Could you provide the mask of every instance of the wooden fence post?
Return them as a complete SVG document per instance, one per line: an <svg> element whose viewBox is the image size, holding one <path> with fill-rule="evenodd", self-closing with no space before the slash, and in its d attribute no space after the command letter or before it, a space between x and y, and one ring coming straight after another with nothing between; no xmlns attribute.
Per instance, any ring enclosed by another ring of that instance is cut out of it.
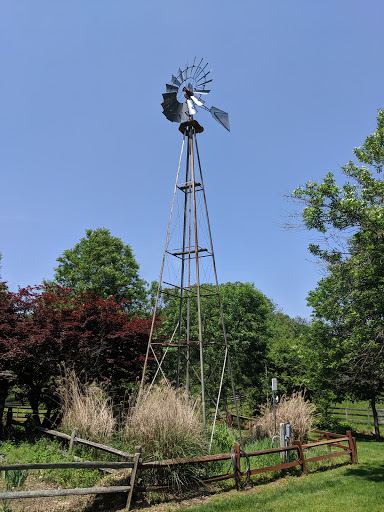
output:
<svg viewBox="0 0 384 512"><path fill-rule="evenodd" d="M351 461L353 464L357 464L358 462L357 450L356 439L357 438L352 437L352 432L349 430L345 432L348 437L349 444L349 448L351 451Z"/></svg>
<svg viewBox="0 0 384 512"><path fill-rule="evenodd" d="M308 474L308 470L307 469L305 460L304 455L303 449L300 440L296 440L295 443L296 446L297 444L299 455L299 462L301 466L302 471L306 474Z"/></svg>
<svg viewBox="0 0 384 512"><path fill-rule="evenodd" d="M74 428L71 434L70 442L68 452L69 454L72 453L76 436L77 436L78 430L78 428Z"/></svg>
<svg viewBox="0 0 384 512"><path fill-rule="evenodd" d="M134 465L131 472L130 485L130 489L127 500L126 506L126 510L129 511L132 500L134 493L134 488L137 477L138 479L139 472L138 468L141 458L141 452L142 448L140 446L136 446L135 449L135 454L133 459Z"/></svg>
<svg viewBox="0 0 384 512"><path fill-rule="evenodd" d="M241 456L240 451L241 447L239 443L235 443L234 447L234 451L236 460L237 476L235 473L235 477L236 487L238 491L240 487L240 482L241 462ZM235 472L235 467L234 470Z"/></svg>

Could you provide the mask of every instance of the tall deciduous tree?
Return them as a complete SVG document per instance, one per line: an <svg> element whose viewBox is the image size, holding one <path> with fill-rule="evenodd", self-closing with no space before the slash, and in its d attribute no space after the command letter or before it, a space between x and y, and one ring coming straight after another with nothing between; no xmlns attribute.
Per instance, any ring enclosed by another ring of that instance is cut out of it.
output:
<svg viewBox="0 0 384 512"><path fill-rule="evenodd" d="M100 228L94 230L86 229L86 237L82 238L72 249L68 249L57 259L59 265L55 270L55 281L62 286L81 292L91 291L103 298L113 297L118 301L125 299L131 302L131 309L136 310L142 308L146 301L145 282L139 278L139 266L129 245L125 245L120 238L113 237L108 229Z"/></svg>
<svg viewBox="0 0 384 512"><path fill-rule="evenodd" d="M278 380L278 386L279 394L285 393L289 395L297 391L309 389L309 383L306 373L306 365L307 343L311 329L308 321L300 318L293 319L275 308L272 315L270 315L269 324L269 331L266 374L268 377L266 384L268 392L271 388L271 378L275 376Z"/></svg>
<svg viewBox="0 0 384 512"><path fill-rule="evenodd" d="M271 312L270 303L263 293L254 287L253 283L229 282L219 286L225 326L236 390L243 393L257 402L264 400L263 393L263 382L267 348L268 332L268 319ZM211 284L203 284L201 302L203 339L207 344L205 355L207 388L209 389L209 381L220 375L222 356L224 341L222 325L215 286ZM171 333L177 324L179 316L179 299L169 300L161 314L165 318L161 329L164 334ZM197 321L196 314L197 308L196 299L191 299L190 308L191 321L190 326L190 339L198 339ZM167 359L169 364L168 371L172 377L172 371L176 366L176 360ZM232 392L230 382L225 382L224 391L230 396ZM183 321L186 322L187 314L187 305L185 299L184 304ZM218 344L210 347L208 342L215 342ZM195 351L194 358L199 355Z"/></svg>
<svg viewBox="0 0 384 512"><path fill-rule="evenodd" d="M381 177L384 163L384 110L379 110L376 131L367 137L362 147L355 148L354 153L361 164L351 161L341 169L350 180L338 187L333 173L327 174L322 183L309 183L304 187L300 187L292 194L304 203L303 220L308 229L315 229L327 238L328 246L310 245L310 251L324 261L329 274L320 281L317 288L309 294L308 302L313 307L315 321L313 326L312 349L317 356L312 361L312 374L318 385L318 389L330 388L337 398L346 395L356 399L365 399L370 401L374 414L376 439L380 435L375 403L384 390L384 183ZM338 234L344 235L344 244L329 246Z"/></svg>

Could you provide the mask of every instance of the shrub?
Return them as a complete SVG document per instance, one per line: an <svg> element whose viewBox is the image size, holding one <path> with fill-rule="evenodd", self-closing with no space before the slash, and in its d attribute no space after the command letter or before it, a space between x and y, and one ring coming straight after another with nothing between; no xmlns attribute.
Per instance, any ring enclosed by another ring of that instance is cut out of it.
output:
<svg viewBox="0 0 384 512"><path fill-rule="evenodd" d="M77 377L75 373L64 368L63 376L58 379L58 388L57 392L60 399L62 416L61 425L64 430L71 431L77 427L79 431L79 435L98 442L105 443L110 440L114 432L116 421L113 415L112 402L105 392L103 388L95 382L82 384Z"/></svg>
<svg viewBox="0 0 384 512"><path fill-rule="evenodd" d="M331 416L321 416L315 420L314 427L315 429L330 432L332 433L345 434L347 430L354 430L351 424L333 417Z"/></svg>
<svg viewBox="0 0 384 512"><path fill-rule="evenodd" d="M130 444L134 443L142 446L144 456L146 460L159 460L174 459L198 456L208 454L207 442L199 412L199 402L194 399L188 398L185 392L161 385L153 387L150 391L144 391L142 400L131 407L125 430L126 439ZM145 472L151 480L156 479L159 484L177 485L185 481L198 480L201 476L201 469L194 465L187 467L168 466L162 474L157 471L150 475L151 471Z"/></svg>
<svg viewBox="0 0 384 512"><path fill-rule="evenodd" d="M283 395L276 407L276 420L277 430L278 432L280 423L289 423L292 427L292 437L296 439L304 439L311 428L315 418L316 406L305 399L304 393L299 392L295 392L290 397ZM260 429L266 435L270 437L274 436L274 418L272 405L269 403L261 407L261 416L254 429Z"/></svg>

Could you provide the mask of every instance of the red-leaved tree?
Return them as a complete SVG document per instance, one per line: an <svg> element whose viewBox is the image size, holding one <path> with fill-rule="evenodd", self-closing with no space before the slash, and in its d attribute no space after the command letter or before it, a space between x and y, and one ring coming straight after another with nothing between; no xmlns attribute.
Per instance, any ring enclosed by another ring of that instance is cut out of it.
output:
<svg viewBox="0 0 384 512"><path fill-rule="evenodd" d="M129 316L126 303L102 298L90 292L73 294L71 290L45 285L45 286L21 288L16 294L5 290L1 291L0 322L0 343L1 367L14 373L18 385L24 389L36 419L38 418L38 405L45 402L50 412L55 408L51 391L61 363L74 370L80 378L108 383L114 400L121 398L126 390L139 378L141 372L150 329L151 319Z"/></svg>

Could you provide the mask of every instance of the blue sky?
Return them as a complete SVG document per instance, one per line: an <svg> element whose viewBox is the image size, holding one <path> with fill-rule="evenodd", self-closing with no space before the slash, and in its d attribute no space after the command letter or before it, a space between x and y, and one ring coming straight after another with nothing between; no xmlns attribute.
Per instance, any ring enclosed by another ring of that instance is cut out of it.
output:
<svg viewBox="0 0 384 512"><path fill-rule="evenodd" d="M0 5L0 159L1 191L0 214L0 250L3 254L1 274L12 289L52 278L57 256L83 238L86 228L106 227L132 247L141 268L141 276L148 281L158 278L181 140L177 124L169 122L161 113L162 94L171 75L195 56L208 60L214 78L208 103L230 112L231 133L227 132L204 111L196 117L205 129L199 140L218 271L219 281L251 281L291 316L310 316L305 297L321 277L318 266L310 261L306 247L317 235L303 231L286 231L282 228L293 206L283 197L300 184L318 180L331 170L341 176L339 167L353 157L352 152L375 128L376 109L384 106L384 5L382 1L327 0L317 1L180 1L20 0L14 2L1 0Z"/></svg>

